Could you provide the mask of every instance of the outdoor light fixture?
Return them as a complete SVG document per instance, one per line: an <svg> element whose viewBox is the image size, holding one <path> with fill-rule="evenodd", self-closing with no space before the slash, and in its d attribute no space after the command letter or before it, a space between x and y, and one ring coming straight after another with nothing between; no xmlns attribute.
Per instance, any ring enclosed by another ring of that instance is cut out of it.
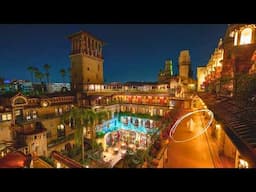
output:
<svg viewBox="0 0 256 192"><path fill-rule="evenodd" d="M41 104L42 107L46 107L50 104L46 101L42 101Z"/></svg>
<svg viewBox="0 0 256 192"><path fill-rule="evenodd" d="M221 125L220 124L216 124L216 129L220 129L221 127Z"/></svg>
<svg viewBox="0 0 256 192"><path fill-rule="evenodd" d="M240 159L239 162L239 168L248 168L249 166L248 167L248 162L242 159Z"/></svg>
<svg viewBox="0 0 256 192"><path fill-rule="evenodd" d="M57 164L57 168L61 168L61 165L58 161Z"/></svg>

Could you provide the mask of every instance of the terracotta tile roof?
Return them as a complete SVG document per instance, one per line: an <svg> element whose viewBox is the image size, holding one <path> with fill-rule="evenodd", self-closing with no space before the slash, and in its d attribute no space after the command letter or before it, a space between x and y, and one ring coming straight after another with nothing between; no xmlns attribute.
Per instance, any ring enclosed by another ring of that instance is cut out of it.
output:
<svg viewBox="0 0 256 192"><path fill-rule="evenodd" d="M61 163L65 164L67 167L72 168L83 168L83 166L81 164L74 160L68 157L63 155L60 152L54 151L51 153L51 157L54 159L55 159Z"/></svg>
<svg viewBox="0 0 256 192"><path fill-rule="evenodd" d="M12 152L8 154L4 157L0 159L0 168L24 168L26 164L27 159L25 155L25 154L21 153L23 152L15 151L17 152Z"/></svg>
<svg viewBox="0 0 256 192"><path fill-rule="evenodd" d="M242 107L237 106L231 98L224 98L222 97L216 98L216 96L209 94L199 94L199 95L207 105L209 109L213 111L217 119L218 119L224 124L223 128L225 132L239 151L242 156L248 161L249 161L252 166L256 167L256 121L252 118L248 117L248 115L243 115L247 110L246 114L250 114L250 109L240 108ZM252 110L251 113L256 114L252 112Z"/></svg>

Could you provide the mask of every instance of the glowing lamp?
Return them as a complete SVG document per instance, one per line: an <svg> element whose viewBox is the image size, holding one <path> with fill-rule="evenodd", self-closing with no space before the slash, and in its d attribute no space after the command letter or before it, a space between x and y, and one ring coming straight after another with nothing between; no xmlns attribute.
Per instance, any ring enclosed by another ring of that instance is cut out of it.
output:
<svg viewBox="0 0 256 192"><path fill-rule="evenodd" d="M242 168L248 168L249 166L248 167L248 162L242 159L240 159L239 162L239 167Z"/></svg>
<svg viewBox="0 0 256 192"><path fill-rule="evenodd" d="M42 107L46 107L50 104L46 101L42 101L41 104Z"/></svg>
<svg viewBox="0 0 256 192"><path fill-rule="evenodd" d="M221 127L221 125L220 124L216 124L216 129L220 129Z"/></svg>
<svg viewBox="0 0 256 192"><path fill-rule="evenodd" d="M58 161L57 164L57 168L61 168L61 165Z"/></svg>

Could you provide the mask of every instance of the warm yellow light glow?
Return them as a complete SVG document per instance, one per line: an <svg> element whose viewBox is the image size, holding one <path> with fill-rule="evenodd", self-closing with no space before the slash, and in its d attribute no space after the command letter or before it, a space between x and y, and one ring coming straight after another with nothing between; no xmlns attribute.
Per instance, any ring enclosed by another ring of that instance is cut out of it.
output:
<svg viewBox="0 0 256 192"><path fill-rule="evenodd" d="M216 124L216 129L220 129L221 127L221 125L220 124Z"/></svg>
<svg viewBox="0 0 256 192"><path fill-rule="evenodd" d="M248 168L249 166L248 167L248 162L242 159L240 159L239 162L239 168Z"/></svg>
<svg viewBox="0 0 256 192"><path fill-rule="evenodd" d="M250 28L246 28L241 32L240 45L249 44L251 43L252 35L252 29Z"/></svg>
<svg viewBox="0 0 256 192"><path fill-rule="evenodd" d="M61 165L58 161L57 164L57 168L61 168Z"/></svg>
<svg viewBox="0 0 256 192"><path fill-rule="evenodd" d="M48 102L47 101L43 101L45 102L42 102L42 107L47 107L48 106Z"/></svg>
<svg viewBox="0 0 256 192"><path fill-rule="evenodd" d="M238 43L238 32L235 32L234 45L236 46Z"/></svg>

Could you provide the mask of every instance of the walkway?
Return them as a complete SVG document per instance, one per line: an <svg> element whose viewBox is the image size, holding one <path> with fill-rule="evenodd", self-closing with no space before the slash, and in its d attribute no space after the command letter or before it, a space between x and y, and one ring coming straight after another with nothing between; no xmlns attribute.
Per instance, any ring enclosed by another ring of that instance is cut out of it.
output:
<svg viewBox="0 0 256 192"><path fill-rule="evenodd" d="M171 140L168 147L168 161L165 165L166 168L214 168L215 166L213 159L213 155L211 153L207 139L206 135L204 134L192 140L187 142L181 143L176 143ZM183 140L192 137L202 130L203 126L201 122L200 117L201 113L195 113L195 114L183 120L176 130L174 137L177 140ZM193 122L191 127L187 126L187 122L189 121L192 116Z"/></svg>

